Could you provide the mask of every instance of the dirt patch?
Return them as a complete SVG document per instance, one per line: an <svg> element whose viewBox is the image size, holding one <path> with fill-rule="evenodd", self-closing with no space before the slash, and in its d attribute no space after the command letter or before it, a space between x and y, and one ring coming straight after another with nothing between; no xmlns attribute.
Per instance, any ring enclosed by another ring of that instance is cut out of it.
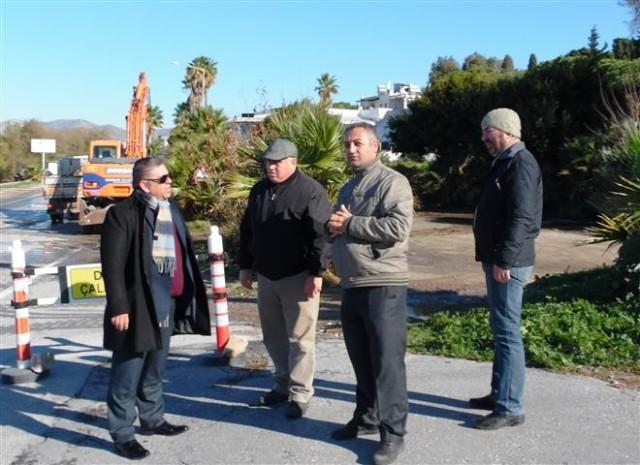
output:
<svg viewBox="0 0 640 465"><path fill-rule="evenodd" d="M474 305L483 305L486 294L484 278L480 265L475 261L471 214L451 213L421 213L416 214L411 235L409 262L410 268L409 305L421 307L429 313L447 306ZM536 244L537 256L533 279L537 276L541 276L585 270L611 264L617 255L617 247L607 248L607 244L588 244L590 237L580 229L574 229L569 224L552 224L543 228ZM338 286L325 283L322 295L318 331L318 338L341 337L340 319L339 314L341 291ZM255 291L247 291L232 281L230 286L229 312L233 320L259 326ZM640 375L599 369L581 369L578 373L599 378L613 386L635 389L640 389Z"/></svg>

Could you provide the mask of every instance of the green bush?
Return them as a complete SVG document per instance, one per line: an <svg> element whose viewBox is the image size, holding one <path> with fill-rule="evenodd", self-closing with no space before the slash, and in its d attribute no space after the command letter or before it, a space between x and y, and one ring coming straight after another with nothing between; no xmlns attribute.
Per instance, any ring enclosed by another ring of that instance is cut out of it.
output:
<svg viewBox="0 0 640 465"><path fill-rule="evenodd" d="M406 158L400 160L395 162L388 163L389 166L401 173L408 179L412 188L414 196L415 209L420 210L426 206L428 207L433 205L432 198L435 191L439 189L442 179L436 172L431 169L431 162L423 161L418 161Z"/></svg>
<svg viewBox="0 0 640 465"><path fill-rule="evenodd" d="M561 302L579 299L584 299L594 302L611 302L617 297L623 297L619 286L622 282L622 275L616 267L602 267L590 270L556 275L547 275L540 277L536 277L535 281L526 287L524 301L529 303L555 301Z"/></svg>
<svg viewBox="0 0 640 465"><path fill-rule="evenodd" d="M527 358L530 365L551 368L560 368L580 365L599 366L640 371L640 327L638 323L640 305L637 299L624 302L620 301L611 304L599 305L583 300L577 300L571 303L543 303L526 306L523 315L523 335L525 342Z"/></svg>
<svg viewBox="0 0 640 465"><path fill-rule="evenodd" d="M525 289L525 305L522 312L522 330L528 366L558 369L572 368L582 365L621 369L640 372L640 297L625 294L624 274L619 267L614 266L538 278ZM490 327L488 309L472 309L468 311L452 311L434 314L420 323L411 325L409 331L409 347L416 352L486 361L493 360L493 340Z"/></svg>
<svg viewBox="0 0 640 465"><path fill-rule="evenodd" d="M556 369L565 369L580 366L605 367L640 372L640 299L634 298L625 301L621 300L607 303L596 303L581 299L568 302L541 302L525 305L522 314L522 328L527 364L536 367ZM408 347L415 352L485 361L493 360L493 343L487 309L473 309L464 313L443 312L430 316L423 322L410 325Z"/></svg>

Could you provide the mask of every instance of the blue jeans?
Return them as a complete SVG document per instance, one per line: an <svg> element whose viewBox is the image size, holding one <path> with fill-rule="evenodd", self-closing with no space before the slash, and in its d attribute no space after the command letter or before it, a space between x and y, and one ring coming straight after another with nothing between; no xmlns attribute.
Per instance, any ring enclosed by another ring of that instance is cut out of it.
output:
<svg viewBox="0 0 640 465"><path fill-rule="evenodd" d="M524 349L521 331L521 312L523 291L533 266L511 268L511 279L505 283L499 283L493 277L493 263L483 263L487 288L487 293L490 310L490 321L495 343L491 388L491 395L496 403L495 412L502 415L520 415L524 413L523 398L525 379L525 364Z"/></svg>

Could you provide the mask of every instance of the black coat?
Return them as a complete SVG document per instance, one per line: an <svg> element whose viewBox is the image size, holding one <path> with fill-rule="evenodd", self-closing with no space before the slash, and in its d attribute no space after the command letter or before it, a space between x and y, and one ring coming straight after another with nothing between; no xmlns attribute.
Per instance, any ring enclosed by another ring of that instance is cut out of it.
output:
<svg viewBox="0 0 640 465"><path fill-rule="evenodd" d="M508 269L515 267L533 266L535 259L534 239L539 235L542 216L542 179L539 166L532 154L527 150L521 141L495 158L475 212L473 229L475 238L476 260L487 263L495 264Z"/></svg>
<svg viewBox="0 0 640 465"><path fill-rule="evenodd" d="M140 352L159 349L161 345L160 331L152 298L149 271L154 264L151 255L151 246L145 236L144 220L146 206L133 195L109 210L103 225L100 250L103 276L107 298L104 320L104 348L111 350L126 350L132 352ZM171 201L171 212L184 252L185 266L184 271L185 283L183 295L176 299L175 319L177 332L211 335L209 310L206 292L194 253L191 238L177 206ZM119 331L114 328L110 321L113 316L129 313L129 327L127 331Z"/></svg>
<svg viewBox="0 0 640 465"><path fill-rule="evenodd" d="M325 232L325 225L331 214L331 206L327 192L318 182L296 169L293 175L283 182L278 184L270 182L268 178L264 178L252 188L247 206L240 228L240 241L237 261L240 269L252 269L272 280L276 280L295 275L304 271L314 276L321 276L329 263L330 251Z"/></svg>

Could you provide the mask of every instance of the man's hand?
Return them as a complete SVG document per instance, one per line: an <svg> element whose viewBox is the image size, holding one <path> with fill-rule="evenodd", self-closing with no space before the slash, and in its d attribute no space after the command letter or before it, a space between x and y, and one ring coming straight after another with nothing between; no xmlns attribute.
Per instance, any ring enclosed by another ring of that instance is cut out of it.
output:
<svg viewBox="0 0 640 465"><path fill-rule="evenodd" d="M501 283L505 283L509 281L511 278L510 271L509 269L505 269L499 266L494 264L493 267L493 276L496 281Z"/></svg>
<svg viewBox="0 0 640 465"><path fill-rule="evenodd" d="M344 205L341 205L339 210L335 211L330 217L328 224L328 228L332 238L346 233L347 224L350 219L353 215L351 213Z"/></svg>
<svg viewBox="0 0 640 465"><path fill-rule="evenodd" d="M322 288L322 277L308 276L305 281L304 286L304 291L307 298L312 298L320 293Z"/></svg>
<svg viewBox="0 0 640 465"><path fill-rule="evenodd" d="M125 331L128 329L129 325L129 315L127 314L122 314L111 318L111 322L114 327L119 331Z"/></svg>
<svg viewBox="0 0 640 465"><path fill-rule="evenodd" d="M247 289L252 289L253 287L252 283L253 281L253 273L251 269L244 269L239 271L239 278L241 285Z"/></svg>

